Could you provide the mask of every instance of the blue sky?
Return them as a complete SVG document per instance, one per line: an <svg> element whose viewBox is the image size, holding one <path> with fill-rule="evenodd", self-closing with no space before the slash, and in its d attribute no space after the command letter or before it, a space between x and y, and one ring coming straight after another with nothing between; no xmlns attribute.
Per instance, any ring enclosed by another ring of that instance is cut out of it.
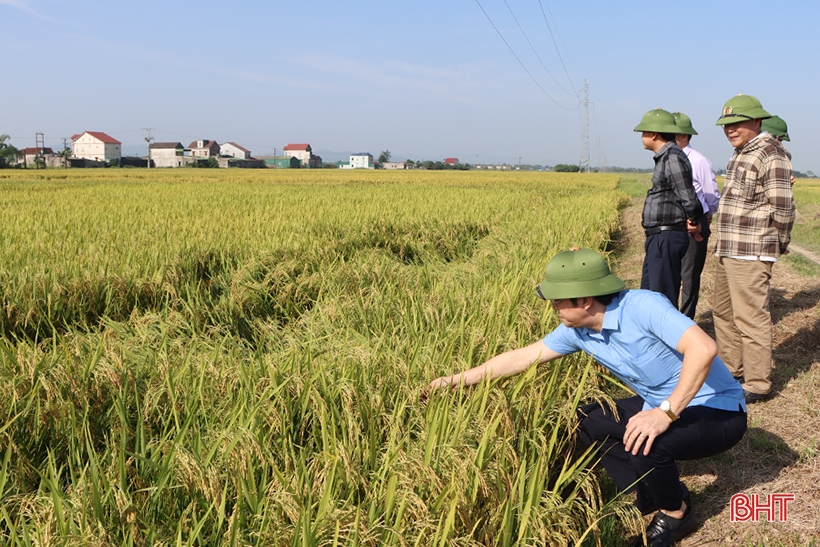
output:
<svg viewBox="0 0 820 547"><path fill-rule="evenodd" d="M453 155L464 162L578 163L581 131L580 89L589 81L591 164L598 165L602 151L608 166L652 167L652 157L632 130L647 110L659 107L688 114L699 134L691 143L722 168L732 151L716 121L725 100L739 93L752 94L789 124L794 169L820 171L810 127L818 127L818 86L820 5L816 2L624 1L497 0L309 2L146 0L137 2L30 0L0 0L0 43L5 59L0 87L0 133L9 134L15 147L33 146L35 132L44 132L47 146L61 147L63 138L87 130L104 131L123 142L125 151L144 149L143 128L152 127L156 140L188 143L201 138L236 142L258 155L268 155L287 144L305 142L326 153L369 152L375 155L388 148L396 159L439 160Z"/></svg>

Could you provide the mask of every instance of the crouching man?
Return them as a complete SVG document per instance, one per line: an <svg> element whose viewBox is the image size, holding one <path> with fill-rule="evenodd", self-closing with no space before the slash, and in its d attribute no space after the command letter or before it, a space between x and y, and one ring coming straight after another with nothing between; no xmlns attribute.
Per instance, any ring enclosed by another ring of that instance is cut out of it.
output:
<svg viewBox="0 0 820 547"><path fill-rule="evenodd" d="M633 390L637 396L616 401L616 412L598 403L579 408L579 440L588 446L596 445L602 456L602 463L621 491L637 490L636 506L645 514L657 511L646 532L650 547L670 546L695 528L696 520L686 487L681 482L675 461L705 458L727 450L741 439L747 428L746 407L741 387L718 357L715 342L689 318L679 312L663 294L645 290L625 290L624 282L612 273L603 257L589 249L561 252L548 263L546 276L536 289L538 296L551 302L562 323L550 335L528 346L503 353L468 371L432 380L429 389L480 383L484 380L520 374L535 364L548 362L580 350L592 356Z"/></svg>

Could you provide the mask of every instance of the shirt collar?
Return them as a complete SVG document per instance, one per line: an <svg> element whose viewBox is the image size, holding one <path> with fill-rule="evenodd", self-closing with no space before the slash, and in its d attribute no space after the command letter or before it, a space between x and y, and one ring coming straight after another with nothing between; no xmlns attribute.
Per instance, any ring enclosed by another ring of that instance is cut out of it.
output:
<svg viewBox="0 0 820 547"><path fill-rule="evenodd" d="M619 329L621 316L620 301L625 292L625 291L620 292L606 308L602 325L602 331L607 330L614 331Z"/></svg>
<svg viewBox="0 0 820 547"><path fill-rule="evenodd" d="M669 141L653 156L656 160L666 153L666 152L673 146L677 144L673 141Z"/></svg>

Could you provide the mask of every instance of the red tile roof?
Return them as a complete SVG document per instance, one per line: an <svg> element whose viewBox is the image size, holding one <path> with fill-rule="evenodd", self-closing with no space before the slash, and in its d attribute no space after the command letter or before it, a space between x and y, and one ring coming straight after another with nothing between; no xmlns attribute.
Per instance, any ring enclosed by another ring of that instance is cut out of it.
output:
<svg viewBox="0 0 820 547"><path fill-rule="evenodd" d="M287 144L289 145L285 146L283 150L287 151L294 150L306 150L310 149L310 145L308 144Z"/></svg>
<svg viewBox="0 0 820 547"><path fill-rule="evenodd" d="M121 142L106 134L106 133L94 131L86 131L83 133L72 136L72 143L78 139L83 135L88 134L99 140L104 143L109 144L121 144Z"/></svg>
<svg viewBox="0 0 820 547"><path fill-rule="evenodd" d="M43 154L54 154L54 151L50 148L46 148L28 147L18 151L22 154L27 155L37 155L41 150Z"/></svg>
<svg viewBox="0 0 820 547"><path fill-rule="evenodd" d="M444 163L450 165L454 165L458 163L458 159L456 158L445 158Z"/></svg>

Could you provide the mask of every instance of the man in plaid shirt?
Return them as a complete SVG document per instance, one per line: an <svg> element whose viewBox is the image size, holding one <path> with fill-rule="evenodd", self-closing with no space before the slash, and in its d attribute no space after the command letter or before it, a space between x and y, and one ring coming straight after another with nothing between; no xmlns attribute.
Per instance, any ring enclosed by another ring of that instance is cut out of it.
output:
<svg viewBox="0 0 820 547"><path fill-rule="evenodd" d="M750 403L768 398L771 394L772 342L772 322L769 307L769 294L772 266L779 256L787 253L791 229L796 215L790 180L792 169L788 153L776 138L761 130L761 120L771 117L755 97L740 94L726 102L716 125L723 126L725 134L735 149L727 168L724 187L715 222L717 263L714 293L713 312L719 355L735 377L742 380L745 399Z"/></svg>
<svg viewBox="0 0 820 547"><path fill-rule="evenodd" d="M676 135L681 133L672 114L662 109L656 109L646 113L634 130L641 133L644 148L654 152L655 167L652 178L652 185L647 194L642 215L642 223L646 237L641 289L663 293L677 309L682 275L682 262L689 245L689 231L695 234L700 231L700 220L703 210L693 186L691 163L685 153L676 145Z"/></svg>

